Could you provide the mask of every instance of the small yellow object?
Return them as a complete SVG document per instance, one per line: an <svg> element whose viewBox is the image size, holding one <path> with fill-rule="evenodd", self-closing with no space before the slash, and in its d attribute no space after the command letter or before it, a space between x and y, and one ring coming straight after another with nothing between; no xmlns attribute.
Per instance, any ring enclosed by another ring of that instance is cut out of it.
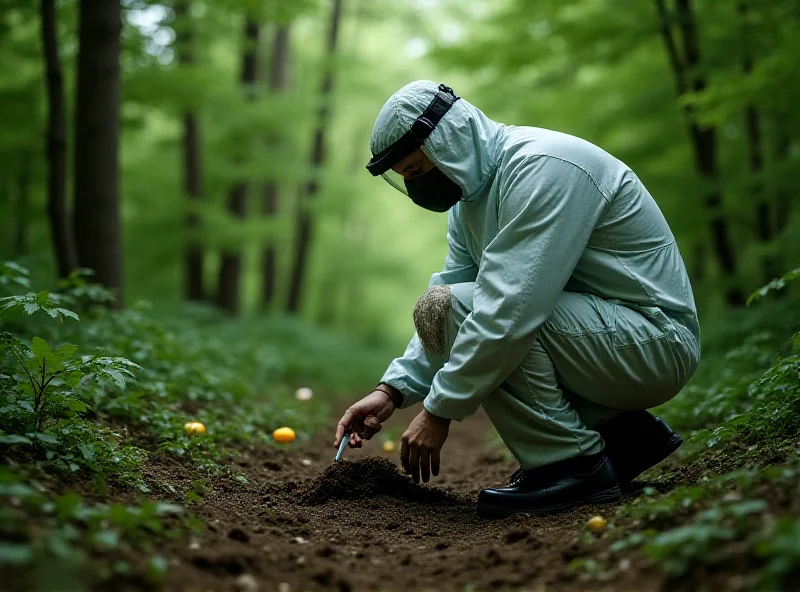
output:
<svg viewBox="0 0 800 592"><path fill-rule="evenodd" d="M382 444L382 448L385 453L391 453L395 451L396 451L396 444L392 441L386 441Z"/></svg>
<svg viewBox="0 0 800 592"><path fill-rule="evenodd" d="M588 520L587 525L588 529L596 533L600 533L604 530L607 525L607 520L601 516L597 515Z"/></svg>
<svg viewBox="0 0 800 592"><path fill-rule="evenodd" d="M184 428L186 432L191 435L203 434L206 432L206 428L204 424L200 422L189 422L185 424Z"/></svg>
<svg viewBox="0 0 800 592"><path fill-rule="evenodd" d="M282 443L289 443L293 441L296 436L295 431L288 427L283 427L276 429L273 433L273 438L275 442Z"/></svg>

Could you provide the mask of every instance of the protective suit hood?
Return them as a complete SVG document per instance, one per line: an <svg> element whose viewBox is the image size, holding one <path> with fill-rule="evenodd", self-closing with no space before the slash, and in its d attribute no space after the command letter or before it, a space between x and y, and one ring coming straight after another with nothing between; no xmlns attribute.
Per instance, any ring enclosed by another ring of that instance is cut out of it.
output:
<svg viewBox="0 0 800 592"><path fill-rule="evenodd" d="M451 107L422 146L422 151L453 181L462 188L464 202L479 198L481 190L496 170L502 151L504 125L493 121L477 108L462 98ZM417 81L406 85L389 98L377 116L371 137L371 149L373 154L378 154L390 146L406 133L438 92L438 83L430 81Z"/></svg>

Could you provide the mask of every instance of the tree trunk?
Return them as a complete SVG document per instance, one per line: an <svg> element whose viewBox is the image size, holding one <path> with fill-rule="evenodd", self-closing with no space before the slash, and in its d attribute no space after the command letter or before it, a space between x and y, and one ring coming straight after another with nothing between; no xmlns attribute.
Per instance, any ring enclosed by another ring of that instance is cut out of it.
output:
<svg viewBox="0 0 800 592"><path fill-rule="evenodd" d="M24 256L27 252L29 223L29 200L31 176L30 173L30 156L26 154L21 156L20 161L20 166L17 178L17 189L16 210L14 218L14 229L12 246L14 257L17 258Z"/></svg>
<svg viewBox="0 0 800 592"><path fill-rule="evenodd" d="M716 132L714 128L702 128L695 122L694 109L688 105L685 109L687 125L692 144L696 170L708 187L705 191L704 204L708 213L713 250L715 256L723 274L730 284L726 291L726 299L731 306L743 306L744 296L740 289L734 285L737 272L737 260L730 236L727 222L721 210L722 196L719 185ZM700 64L699 42L690 0L676 0L678 17L683 43L683 57L680 56L672 31L671 18L665 6L664 0L655 0L660 19L661 32L670 64L675 78L676 90L679 97L690 91L697 92L702 91L706 86L705 76L696 72Z"/></svg>
<svg viewBox="0 0 800 592"><path fill-rule="evenodd" d="M204 284L204 251L200 240L196 235L200 222L198 214L191 211L186 217L186 227L190 237L185 249L184 258L184 296L187 301L201 301L205 299ZM202 201L201 161L198 117L194 113L186 112L183 117L184 123L183 149L184 153L184 190L189 200L197 202Z"/></svg>
<svg viewBox="0 0 800 592"><path fill-rule="evenodd" d="M232 249L228 248L223 250L220 265L218 279L218 303L220 307L234 314L238 314L240 307L240 282L242 258L240 249ZM243 52L241 81L248 93L256 81L256 57L259 34L259 25L248 18L245 24L245 48ZM246 202L247 186L245 182L233 184L229 192L228 199L228 209L235 218L242 219L246 214Z"/></svg>
<svg viewBox="0 0 800 592"><path fill-rule="evenodd" d="M762 145L761 118L758 109L751 103L745 106L745 128L747 144L748 168L751 175L750 187L755 208L756 235L759 242L766 245L773 239L772 211L765 190L762 178L763 173L764 157ZM745 75L750 75L753 68L753 57L750 45L749 25L747 21L749 6L745 3L738 3L737 10L742 21L742 42L744 53L742 63L742 70ZM765 283L771 281L778 273L776 257L768 252L762 256L761 266Z"/></svg>
<svg viewBox="0 0 800 592"><path fill-rule="evenodd" d="M761 145L761 129L760 118L757 108L752 105L747 105L745 109L745 125L747 142L748 162L749 171L754 176L751 185L752 197L756 204L756 232L758 239L762 242L768 242L773 238L770 207L765 195L763 183L760 178L763 172L763 151Z"/></svg>
<svg viewBox="0 0 800 592"><path fill-rule="evenodd" d="M290 30L289 25L279 25L275 32L273 42L269 78L269 88L274 93L279 93L288 88L288 75L290 44ZM262 303L265 308L271 306L275 297L276 289L277 258L275 243L271 240L264 248L262 254ZM278 210L279 188L275 181L269 181L264 185L262 199L262 211L266 218L276 217Z"/></svg>
<svg viewBox="0 0 800 592"><path fill-rule="evenodd" d="M184 191L191 207L202 200L202 171L200 131L197 115L189 110L183 113L183 179ZM184 248L184 299L190 301L201 301L205 299L204 282L204 252L201 241L197 237L200 221L197 213L191 210L184 221L189 238ZM188 0L182 0L175 3L175 20L182 25L178 51L178 57L180 65L191 66L194 62L193 35L190 20Z"/></svg>
<svg viewBox="0 0 800 592"><path fill-rule="evenodd" d="M74 190L75 194L75 235L80 265L95 270L95 280L118 294L116 306L122 306L122 261L119 206L119 179L118 154L120 99L120 71L119 67L121 20L121 3L116 1L98 2L91 0L79 0L79 44L78 59Z"/></svg>
<svg viewBox="0 0 800 592"><path fill-rule="evenodd" d="M706 276L706 247L704 241L698 239L693 246L691 271L690 276L691 281L699 283L704 281Z"/></svg>
<svg viewBox="0 0 800 592"><path fill-rule="evenodd" d="M57 21L55 0L41 0L41 29L45 63L48 109L48 119L46 135L46 149L48 173L47 184L48 205L47 210L58 274L60 278L67 277L78 265L77 255L68 211L66 180L67 152L63 78L58 49L56 25Z"/></svg>
<svg viewBox="0 0 800 592"><path fill-rule="evenodd" d="M307 203L313 199L318 190L315 174L325 163L325 134L330 118L330 103L333 86L334 73L333 58L335 54L341 17L342 0L332 0L332 5L328 37L327 54L328 60L321 88L317 127L314 133L313 148L311 159L312 177L307 184L298 204L293 263L287 309L289 313L297 313L301 305L309 248L313 232L313 222Z"/></svg>
<svg viewBox="0 0 800 592"><path fill-rule="evenodd" d="M792 203L794 195L793 190L788 189L786 182L781 178L779 182L776 198L776 230L779 234L784 231L791 217ZM785 117L780 115L775 117L776 124L775 125L776 132L775 139L774 157L777 165L785 165L790 156L791 146L791 141L785 122Z"/></svg>

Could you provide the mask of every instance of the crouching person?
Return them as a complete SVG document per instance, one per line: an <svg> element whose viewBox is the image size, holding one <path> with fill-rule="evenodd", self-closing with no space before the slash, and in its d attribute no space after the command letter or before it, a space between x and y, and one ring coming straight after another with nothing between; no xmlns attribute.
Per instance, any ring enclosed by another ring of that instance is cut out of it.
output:
<svg viewBox="0 0 800 592"><path fill-rule="evenodd" d="M402 467L416 480L437 476L451 420L461 421L482 406L520 466L507 487L481 491L477 509L487 517L521 513L547 515L581 504L610 502L620 498L619 486L665 458L681 444L680 436L645 410L674 398L692 375L700 358L700 331L691 287L676 241L656 202L630 168L590 142L548 130L499 124L444 86L420 80L396 92L379 113L372 135L373 158L366 167L374 175L383 177L418 206L436 212L448 212L448 253L443 270L435 274L415 310L416 332L403 355L392 362L375 390L349 408L336 427L336 446L349 430L351 447L374 435L395 409L422 403L423 407L404 434L401 452Z"/></svg>

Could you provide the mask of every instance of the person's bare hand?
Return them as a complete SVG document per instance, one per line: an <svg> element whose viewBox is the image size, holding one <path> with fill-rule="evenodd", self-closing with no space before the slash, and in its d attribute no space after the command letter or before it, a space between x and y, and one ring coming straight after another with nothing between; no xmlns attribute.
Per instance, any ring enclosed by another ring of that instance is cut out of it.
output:
<svg viewBox="0 0 800 592"><path fill-rule="evenodd" d="M350 430L349 444L351 448L361 447L364 439L368 440L382 429L382 423L389 419L395 409L395 405L387 393L382 390L376 390L351 406L345 413L338 424L335 437L334 446L338 447L346 431Z"/></svg>
<svg viewBox="0 0 800 592"><path fill-rule="evenodd" d="M401 463L406 473L411 475L412 479L418 483L421 475L423 482L428 483L432 471L434 476L438 476L440 467L440 451L448 436L451 419L438 417L424 409L414 419L402 437L401 452Z"/></svg>

